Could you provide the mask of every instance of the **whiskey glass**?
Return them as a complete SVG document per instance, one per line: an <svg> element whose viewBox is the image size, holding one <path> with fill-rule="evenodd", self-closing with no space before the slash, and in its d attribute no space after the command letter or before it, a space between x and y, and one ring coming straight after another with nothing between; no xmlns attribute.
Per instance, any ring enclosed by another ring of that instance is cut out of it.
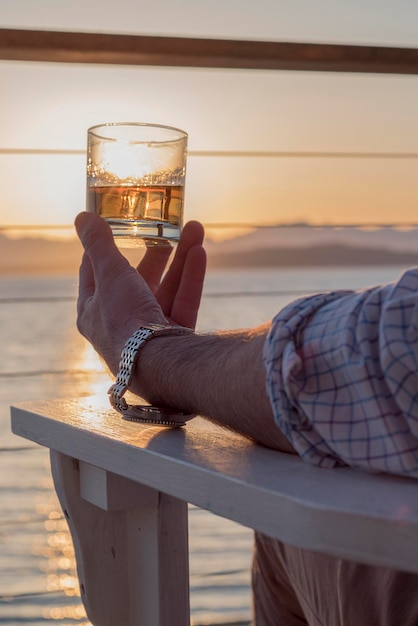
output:
<svg viewBox="0 0 418 626"><path fill-rule="evenodd" d="M123 122L98 125L88 128L87 151L87 211L97 213L110 224L116 244L121 247L152 246L171 246L179 240L183 219L188 134L184 131L173 127L146 123Z"/></svg>

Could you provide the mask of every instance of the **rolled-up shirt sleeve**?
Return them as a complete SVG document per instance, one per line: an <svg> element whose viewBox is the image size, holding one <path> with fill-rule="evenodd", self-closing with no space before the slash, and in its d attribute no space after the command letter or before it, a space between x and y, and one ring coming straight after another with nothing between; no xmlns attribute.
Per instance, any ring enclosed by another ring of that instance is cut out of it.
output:
<svg viewBox="0 0 418 626"><path fill-rule="evenodd" d="M339 291L302 298L285 307L274 319L264 347L267 389L277 424L302 458L317 465L331 467L343 465L418 477L418 269L406 271L396 283L357 292Z"/></svg>

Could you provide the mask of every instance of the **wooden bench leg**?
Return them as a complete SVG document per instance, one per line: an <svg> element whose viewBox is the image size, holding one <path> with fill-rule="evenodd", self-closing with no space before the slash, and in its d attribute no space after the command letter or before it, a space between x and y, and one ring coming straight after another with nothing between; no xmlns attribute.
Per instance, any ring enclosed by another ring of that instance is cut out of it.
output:
<svg viewBox="0 0 418 626"><path fill-rule="evenodd" d="M51 450L51 467L56 490L73 539L82 599L89 619L96 626L186 626L190 624L188 556L188 534L187 503L145 486L57 452Z"/></svg>

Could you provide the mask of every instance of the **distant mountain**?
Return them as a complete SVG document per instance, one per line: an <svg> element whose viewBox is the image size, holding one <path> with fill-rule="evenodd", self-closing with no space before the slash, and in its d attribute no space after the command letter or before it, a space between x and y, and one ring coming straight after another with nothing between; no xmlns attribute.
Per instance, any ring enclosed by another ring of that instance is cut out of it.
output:
<svg viewBox="0 0 418 626"><path fill-rule="evenodd" d="M210 253L240 252L249 250L282 247L299 247L338 244L363 248L378 248L406 252L418 251L418 228L405 229L393 228L379 228L371 229L352 227L315 227L304 224L293 224L295 225L264 227L241 236L219 242L212 241L207 238L206 247Z"/></svg>
<svg viewBox="0 0 418 626"><path fill-rule="evenodd" d="M304 225L261 228L243 236L217 242L207 239L205 245L208 253L209 267L257 267L278 266L282 267L303 266L327 266L392 265L409 266L418 264L418 228L405 231L389 228L371 230L352 228L316 228ZM55 240L36 238L12 239L0 233L0 273L44 273L75 274L78 270L82 254L82 247L77 239L67 240ZM122 251L133 264L137 263L143 253L142 249Z"/></svg>
<svg viewBox="0 0 418 626"><path fill-rule="evenodd" d="M75 273L80 263L82 252L81 245L78 240L53 240L38 238L30 238L12 239L0 233L0 273L5 274L23 273L28 274L50 273L59 274Z"/></svg>
<svg viewBox="0 0 418 626"><path fill-rule="evenodd" d="M81 260L83 251L81 244L78 239L68 239L58 240L38 238L29 238L12 239L0 234L0 274L77 274ZM127 250L123 252L134 265L142 254L139 250Z"/></svg>
<svg viewBox="0 0 418 626"><path fill-rule="evenodd" d="M418 252L398 252L382 248L364 248L352 246L335 244L308 246L297 248L282 247L278 248L253 249L245 252L225 252L209 256L209 266L213 268L228 267L295 267L318 266L387 266L391 265L408 266L418 265Z"/></svg>
<svg viewBox="0 0 418 626"><path fill-rule="evenodd" d="M418 228L408 229L387 228L371 229L351 227L314 227L303 224L265 227L235 238L217 242L206 239L206 245L210 267L253 266L281 266L338 265L342 266L377 265L415 265L418 261Z"/></svg>

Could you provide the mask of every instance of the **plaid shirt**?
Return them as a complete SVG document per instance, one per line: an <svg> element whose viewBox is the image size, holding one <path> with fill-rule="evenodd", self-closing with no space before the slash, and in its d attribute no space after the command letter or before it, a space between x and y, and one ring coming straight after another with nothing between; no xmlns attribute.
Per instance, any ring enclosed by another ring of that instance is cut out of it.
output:
<svg viewBox="0 0 418 626"><path fill-rule="evenodd" d="M404 273L398 282L357 292L341 291L301 298L286 307L274 318L264 349L264 361L267 373L267 388L277 423L302 458L317 465L331 467L347 464L353 467L418 477L418 268Z"/></svg>

